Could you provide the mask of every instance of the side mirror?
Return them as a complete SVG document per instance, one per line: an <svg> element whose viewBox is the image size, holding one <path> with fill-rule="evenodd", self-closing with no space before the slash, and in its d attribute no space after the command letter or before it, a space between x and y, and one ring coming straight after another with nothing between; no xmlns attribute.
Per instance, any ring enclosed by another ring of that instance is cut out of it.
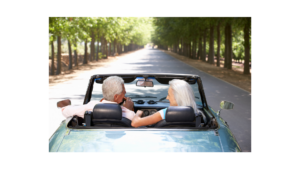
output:
<svg viewBox="0 0 300 169"><path fill-rule="evenodd" d="M226 101L221 101L220 106L221 109L229 109L227 110L232 109L233 109L234 105L233 103Z"/></svg>
<svg viewBox="0 0 300 169"><path fill-rule="evenodd" d="M57 102L57 107L60 108L70 105L71 105L71 101L69 99L65 99L67 100L64 100Z"/></svg>
<svg viewBox="0 0 300 169"><path fill-rule="evenodd" d="M153 87L154 86L152 81L139 80L136 82L136 86L147 87Z"/></svg>
<svg viewBox="0 0 300 169"><path fill-rule="evenodd" d="M219 117L220 115L221 110L223 109L227 109L228 110L233 109L234 105L233 103L226 101L221 101L220 104L220 109L222 109L218 111L217 114Z"/></svg>

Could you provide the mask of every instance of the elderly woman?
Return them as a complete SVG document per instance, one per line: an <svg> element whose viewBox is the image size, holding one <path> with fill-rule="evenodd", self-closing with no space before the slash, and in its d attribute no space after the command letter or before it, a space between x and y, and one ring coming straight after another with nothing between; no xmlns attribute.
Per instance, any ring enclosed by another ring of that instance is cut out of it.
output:
<svg viewBox="0 0 300 169"><path fill-rule="evenodd" d="M170 106L190 106L194 109L195 115L198 115L198 110L194 99L194 95L193 91L191 87L186 81L182 80L175 79L169 82L170 86L168 90L168 95L166 99L168 99L170 103ZM138 110L132 120L132 121L131 125L134 127L138 127L142 126L151 125L156 123L166 118L165 117L165 116L167 108L165 108L149 116L141 118L143 111Z"/></svg>

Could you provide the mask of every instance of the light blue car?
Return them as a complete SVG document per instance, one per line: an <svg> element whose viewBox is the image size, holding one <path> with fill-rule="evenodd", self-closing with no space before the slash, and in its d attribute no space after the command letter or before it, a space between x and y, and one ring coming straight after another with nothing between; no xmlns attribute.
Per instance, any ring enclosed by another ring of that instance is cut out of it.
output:
<svg viewBox="0 0 300 169"><path fill-rule="evenodd" d="M143 116L147 116L167 107L166 119L153 125L136 128L131 127L131 121L123 117L121 109L118 104L108 104L100 103L95 106L92 112L86 111L83 119L76 116L68 118L62 122L58 128L49 140L49 151L52 152L240 152L241 150L227 123L220 117L220 112L215 112L207 103L201 79L198 75L186 74L99 74L91 76L83 104L93 100L99 101L103 96L101 91L103 80L110 76L118 76L124 79L126 91L126 96L131 98L134 103L134 111L140 110L144 111ZM169 86L169 81L173 79L179 79L187 81L191 86L194 92L198 109L204 113L196 117L195 116L191 107L169 106L169 102L166 98ZM221 109L233 109L233 104L223 100L220 105Z"/></svg>

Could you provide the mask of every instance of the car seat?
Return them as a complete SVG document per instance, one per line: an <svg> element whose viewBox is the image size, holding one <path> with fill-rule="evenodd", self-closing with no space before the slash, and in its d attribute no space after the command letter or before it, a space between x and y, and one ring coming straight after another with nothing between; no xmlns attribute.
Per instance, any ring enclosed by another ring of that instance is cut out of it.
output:
<svg viewBox="0 0 300 169"><path fill-rule="evenodd" d="M195 115L194 111L192 107L178 106L171 106L169 107L168 108L164 120L162 120L154 125L154 127L195 127Z"/></svg>
<svg viewBox="0 0 300 169"><path fill-rule="evenodd" d="M93 110L93 112L85 112L84 118L85 120L86 126L115 127L132 127L131 124L131 120L128 119L124 117L122 117L122 110L120 106L118 104L114 103L99 103L97 104L96 104Z"/></svg>

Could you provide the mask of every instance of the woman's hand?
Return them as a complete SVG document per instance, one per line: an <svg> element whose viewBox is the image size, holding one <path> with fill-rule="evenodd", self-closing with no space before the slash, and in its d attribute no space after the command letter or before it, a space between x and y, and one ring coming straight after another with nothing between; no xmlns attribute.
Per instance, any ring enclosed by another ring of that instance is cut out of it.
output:
<svg viewBox="0 0 300 169"><path fill-rule="evenodd" d="M142 116L143 112L144 111L138 110L136 113L137 116L140 117Z"/></svg>

